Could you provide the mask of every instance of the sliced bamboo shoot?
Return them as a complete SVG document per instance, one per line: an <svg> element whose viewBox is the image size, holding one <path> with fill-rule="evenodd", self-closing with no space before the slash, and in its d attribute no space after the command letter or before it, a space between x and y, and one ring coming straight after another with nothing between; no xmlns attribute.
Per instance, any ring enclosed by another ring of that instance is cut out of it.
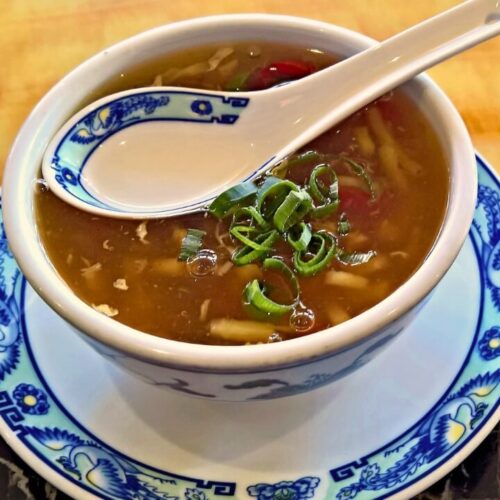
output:
<svg viewBox="0 0 500 500"><path fill-rule="evenodd" d="M230 319L215 319L210 322L210 334L229 341L238 342L248 342L252 343L257 342L267 342L269 338L275 331L275 326L269 323L253 321L249 321Z"/></svg>

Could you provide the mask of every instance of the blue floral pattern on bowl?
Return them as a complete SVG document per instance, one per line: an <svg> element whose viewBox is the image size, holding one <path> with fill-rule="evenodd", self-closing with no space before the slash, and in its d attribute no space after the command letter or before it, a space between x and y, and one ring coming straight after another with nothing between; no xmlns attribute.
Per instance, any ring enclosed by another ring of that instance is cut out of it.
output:
<svg viewBox="0 0 500 500"><path fill-rule="evenodd" d="M233 478L198 478L172 471L159 470L123 454L99 439L67 412L37 368L31 349L24 316L26 282L9 251L3 227L0 220L0 408L0 418L15 438L55 472L83 490L105 499L192 500L210 500L220 498L255 498L259 500L298 500L314 498L334 498L338 500L385 498L407 488L439 467L474 438L490 419L500 404L499 314L500 310L500 260L499 256L500 226L499 182L478 159L480 184L478 204L470 237L477 257L481 278L481 304L475 335L468 354L451 385L438 402L417 422L395 440L365 456L331 469L300 477L278 477L276 481L259 481L258 477L250 484L240 484ZM290 393L300 392L311 385L324 383L325 376L316 373L296 387L284 386L279 380L263 381L261 386Z"/></svg>

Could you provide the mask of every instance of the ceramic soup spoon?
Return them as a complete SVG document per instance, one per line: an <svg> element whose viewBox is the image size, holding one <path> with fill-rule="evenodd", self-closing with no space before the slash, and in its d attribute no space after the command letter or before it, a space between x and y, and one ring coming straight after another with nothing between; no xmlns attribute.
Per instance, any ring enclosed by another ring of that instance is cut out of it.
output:
<svg viewBox="0 0 500 500"><path fill-rule="evenodd" d="M367 50L301 80L258 92L203 91L174 87L153 87L134 89L110 95L91 104L76 114L60 129L47 148L42 167L43 175L54 193L67 202L83 210L105 216L138 219L174 216L197 211L205 207L220 193L241 181L257 177L276 165L279 161L370 102L431 66L500 33L500 0L469 0L461 5L423 22Z"/></svg>

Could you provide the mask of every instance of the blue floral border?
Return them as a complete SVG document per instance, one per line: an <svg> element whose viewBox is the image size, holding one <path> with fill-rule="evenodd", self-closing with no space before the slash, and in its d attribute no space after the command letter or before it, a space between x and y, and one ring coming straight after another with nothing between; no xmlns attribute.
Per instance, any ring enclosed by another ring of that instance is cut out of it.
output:
<svg viewBox="0 0 500 500"><path fill-rule="evenodd" d="M356 461L322 473L322 478L313 476L281 480L275 483L258 483L246 486L246 495L259 500L297 500L313 498L318 494L320 482L328 489L327 498L348 499L384 498L409 487L438 468L470 441L492 416L500 403L500 326L496 323L500 306L500 183L478 157L480 183L477 209L470 235L478 260L481 282L481 303L476 333L468 355L454 381L438 403L416 424L394 441ZM24 304L26 284L9 250L1 223L0 231L0 416L19 440L45 463L75 485L102 498L162 500L204 500L235 496L237 488L236 482L205 480L158 470L128 457L109 447L81 426L64 408L52 392L39 370L30 348L24 316Z"/></svg>

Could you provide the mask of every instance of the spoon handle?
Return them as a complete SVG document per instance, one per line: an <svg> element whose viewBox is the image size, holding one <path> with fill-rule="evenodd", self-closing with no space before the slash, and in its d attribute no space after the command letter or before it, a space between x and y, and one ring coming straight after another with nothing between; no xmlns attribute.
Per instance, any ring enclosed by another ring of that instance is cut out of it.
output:
<svg viewBox="0 0 500 500"><path fill-rule="evenodd" d="M500 33L500 0L469 0L456 7L429 19L369 49L316 74L311 76L297 84L274 89L274 99L281 91L282 101L294 102L296 115L291 121L297 124L294 133L297 137L279 154L280 158L295 150L365 105L407 80L439 62ZM303 104L307 109L307 113L303 113Z"/></svg>

